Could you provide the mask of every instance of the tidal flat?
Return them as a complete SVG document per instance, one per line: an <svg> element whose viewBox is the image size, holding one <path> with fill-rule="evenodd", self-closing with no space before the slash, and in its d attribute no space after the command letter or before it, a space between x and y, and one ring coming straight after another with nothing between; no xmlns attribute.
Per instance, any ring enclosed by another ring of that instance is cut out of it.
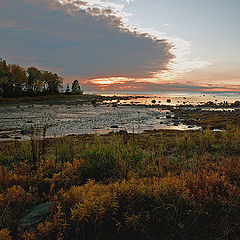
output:
<svg viewBox="0 0 240 240"><path fill-rule="evenodd" d="M9 136L9 138L20 137L23 139L29 139L30 135L30 129L42 129L45 125L47 129L46 135L49 137L58 136L63 136L73 134L93 134L91 133L101 134L123 130L130 132L140 133L145 130L162 129L166 129L170 128L177 129L187 129L187 126L182 124L174 127L170 120L167 116L171 116L170 111L156 108L154 107L136 106L121 106L115 107L111 104L104 104L96 106L89 104L81 104L71 103L51 104L22 104L16 105L0 106L0 136Z"/></svg>
<svg viewBox="0 0 240 240"><path fill-rule="evenodd" d="M60 100L56 101L42 101L5 104L0 104L0 141L13 139L22 140L30 140L32 131L36 135L42 136L43 130L45 127L45 137L58 137L76 134L106 134L113 132L126 131L130 133L140 133L145 131L165 129L174 130L197 130L208 127L221 130L224 124L205 121L201 118L209 119L215 115L220 116L234 115L228 117L238 119L239 113L238 95L233 97L205 95L197 96L118 96L90 96L89 95L81 98ZM218 102L209 100L219 99ZM223 121L227 122L227 116ZM227 101L222 100L227 99Z"/></svg>

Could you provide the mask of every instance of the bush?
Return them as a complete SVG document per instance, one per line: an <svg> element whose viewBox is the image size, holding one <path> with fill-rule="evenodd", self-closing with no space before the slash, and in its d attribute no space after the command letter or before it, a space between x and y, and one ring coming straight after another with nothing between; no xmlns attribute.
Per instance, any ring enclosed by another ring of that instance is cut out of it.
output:
<svg viewBox="0 0 240 240"><path fill-rule="evenodd" d="M143 151L137 146L132 142L125 144L122 139L112 138L109 142L105 143L100 139L96 137L96 142L92 145L87 145L78 156L84 159L84 164L82 170L83 176L87 179L94 179L98 181L102 181L110 179L124 178L128 176L129 171L133 170L141 166L141 163L144 157Z"/></svg>

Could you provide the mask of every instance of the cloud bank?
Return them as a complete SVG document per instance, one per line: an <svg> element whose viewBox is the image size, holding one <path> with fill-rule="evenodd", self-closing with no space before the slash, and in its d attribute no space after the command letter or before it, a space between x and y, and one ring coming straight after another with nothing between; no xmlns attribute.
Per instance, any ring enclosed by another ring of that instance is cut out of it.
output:
<svg viewBox="0 0 240 240"><path fill-rule="evenodd" d="M166 71L170 61L175 57L171 51L172 45L166 40L153 37L149 34L140 33L137 31L131 30L124 25L123 20L127 15L122 4L109 3L98 0L87 1L30 0L0 0L0 30L1 34L0 39L0 57L6 58L10 62L14 62L28 66L33 65L47 67L50 69L55 69L65 76L78 76L82 79L104 78L109 77L144 78L151 78L157 72Z"/></svg>

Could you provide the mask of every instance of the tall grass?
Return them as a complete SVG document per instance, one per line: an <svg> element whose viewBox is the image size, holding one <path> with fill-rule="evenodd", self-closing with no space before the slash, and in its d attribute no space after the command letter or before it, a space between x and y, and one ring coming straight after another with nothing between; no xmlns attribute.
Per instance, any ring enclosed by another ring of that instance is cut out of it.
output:
<svg viewBox="0 0 240 240"><path fill-rule="evenodd" d="M141 162L144 157L143 151L132 141L125 144L123 140L120 138L115 137L106 142L102 139L96 136L94 144L89 144L85 145L83 149L78 153L78 158L83 158L85 162L82 169L84 175L86 179L94 179L98 181L103 181L110 178L114 179L123 178L127 177L129 171L137 167L141 167Z"/></svg>

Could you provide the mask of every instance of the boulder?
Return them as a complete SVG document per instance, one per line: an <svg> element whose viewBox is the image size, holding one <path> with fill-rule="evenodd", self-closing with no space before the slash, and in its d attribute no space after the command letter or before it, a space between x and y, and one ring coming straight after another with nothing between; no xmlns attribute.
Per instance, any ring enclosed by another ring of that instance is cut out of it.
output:
<svg viewBox="0 0 240 240"><path fill-rule="evenodd" d="M19 136L15 136L14 139L16 140L20 140L22 138Z"/></svg>
<svg viewBox="0 0 240 240"><path fill-rule="evenodd" d="M111 128L116 128L114 129L118 128L118 125L112 125Z"/></svg>
<svg viewBox="0 0 240 240"><path fill-rule="evenodd" d="M31 228L38 225L39 223L43 222L46 215L49 211L50 207L54 204L51 202L47 202L35 206L26 212L20 220L18 225L24 228Z"/></svg>
<svg viewBox="0 0 240 240"><path fill-rule="evenodd" d="M118 107L118 104L115 102L116 103L112 103L112 107Z"/></svg>
<svg viewBox="0 0 240 240"><path fill-rule="evenodd" d="M7 134L2 134L1 136L0 134L0 138L9 138L11 137Z"/></svg>
<svg viewBox="0 0 240 240"><path fill-rule="evenodd" d="M27 135L31 133L31 131L27 129L22 129L21 132L22 135Z"/></svg>

